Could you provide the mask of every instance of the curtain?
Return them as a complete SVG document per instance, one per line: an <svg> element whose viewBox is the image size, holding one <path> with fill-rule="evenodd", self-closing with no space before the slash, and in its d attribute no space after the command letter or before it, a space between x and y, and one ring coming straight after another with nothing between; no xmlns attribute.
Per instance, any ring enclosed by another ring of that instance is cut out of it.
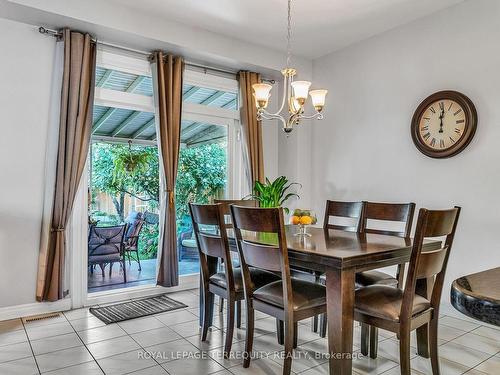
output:
<svg viewBox="0 0 500 375"><path fill-rule="evenodd" d="M64 290L63 286L66 249L65 230L72 211L73 205L87 157L89 147L92 123L95 75L96 47L90 35L71 31L67 29L63 30L64 51L63 74L62 82L56 174L51 219L50 232L47 245L40 248L36 297L38 301L55 301L64 297Z"/></svg>
<svg viewBox="0 0 500 375"><path fill-rule="evenodd" d="M184 62L181 57L166 55L158 51L152 55L153 65L156 107L157 138L161 164L163 169L161 203L160 236L158 262L157 284L165 287L176 286L179 280L178 269L176 221L175 198L175 185L178 166L180 143L181 118L182 106L182 93Z"/></svg>
<svg viewBox="0 0 500 375"><path fill-rule="evenodd" d="M246 71L240 71L238 76L239 80L241 100L241 119L246 145L247 172L251 186L251 190L253 190L253 185L255 181L264 182L265 175L264 174L263 147L262 144L262 126L261 121L257 121L257 111L255 101L253 95L252 85L256 83L260 83L260 74Z"/></svg>

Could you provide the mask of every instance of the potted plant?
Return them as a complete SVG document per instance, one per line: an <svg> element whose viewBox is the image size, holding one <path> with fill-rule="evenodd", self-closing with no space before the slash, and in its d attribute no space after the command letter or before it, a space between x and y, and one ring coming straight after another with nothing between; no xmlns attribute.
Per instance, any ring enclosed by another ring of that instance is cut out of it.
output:
<svg viewBox="0 0 500 375"><path fill-rule="evenodd" d="M115 158L113 161L114 167L113 174L113 178L115 181L121 178L125 174L130 174L147 170L150 160L150 156L146 150L140 149L141 150L132 149L130 141L128 149L119 149Z"/></svg>
<svg viewBox="0 0 500 375"><path fill-rule="evenodd" d="M255 181L252 198L258 201L261 207L266 208L282 207L285 202L294 196L300 198L298 194L294 192L290 192L290 190L294 185L301 186L299 183L289 183L288 179L284 176L280 176L271 182L267 177L265 183ZM288 214L289 210L287 207L283 207L284 211Z"/></svg>

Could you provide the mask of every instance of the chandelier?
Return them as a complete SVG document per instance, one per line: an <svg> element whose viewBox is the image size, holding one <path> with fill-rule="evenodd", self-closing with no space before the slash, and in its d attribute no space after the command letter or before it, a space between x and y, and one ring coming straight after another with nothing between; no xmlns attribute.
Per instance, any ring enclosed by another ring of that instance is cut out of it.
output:
<svg viewBox="0 0 500 375"><path fill-rule="evenodd" d="M302 119L323 119L322 111L325 104L325 100L328 90L323 89L309 90L312 82L306 81L294 81L294 77L297 73L296 69L290 67L291 55L291 0L288 0L287 37L287 53L286 68L281 71L283 78L283 96L280 108L277 112L271 113L266 110L271 94L272 85L265 83L258 83L252 85L257 108L257 119L260 120L264 119L269 120L279 119L283 125L283 129L286 133L290 133L293 129L293 125L298 125ZM309 115L305 114L304 106L309 95L316 113ZM288 113L283 113L286 103L288 107Z"/></svg>

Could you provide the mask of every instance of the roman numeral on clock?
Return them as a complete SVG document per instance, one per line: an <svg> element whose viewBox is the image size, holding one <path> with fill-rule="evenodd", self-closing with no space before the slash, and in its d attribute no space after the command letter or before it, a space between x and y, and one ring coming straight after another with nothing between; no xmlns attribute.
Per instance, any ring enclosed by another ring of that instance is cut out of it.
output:
<svg viewBox="0 0 500 375"><path fill-rule="evenodd" d="M460 124L465 122L465 120L463 119L459 120L458 121L457 119L456 124Z"/></svg>
<svg viewBox="0 0 500 375"><path fill-rule="evenodd" d="M440 142L440 148L444 148L445 147L445 143L443 139L441 139Z"/></svg>
<svg viewBox="0 0 500 375"><path fill-rule="evenodd" d="M429 130L429 126L427 125L423 126L423 128L422 126L421 131L425 131Z"/></svg>
<svg viewBox="0 0 500 375"><path fill-rule="evenodd" d="M451 137L449 137L450 141L453 143L457 142Z"/></svg>
<svg viewBox="0 0 500 375"><path fill-rule="evenodd" d="M433 147L435 145L436 141L435 137L434 139L433 137L430 143L431 146Z"/></svg>
<svg viewBox="0 0 500 375"><path fill-rule="evenodd" d="M444 110L444 102L440 102L439 104L440 110Z"/></svg>
<svg viewBox="0 0 500 375"><path fill-rule="evenodd" d="M447 111L449 112L453 105L453 103L450 103L450 104Z"/></svg>
<svg viewBox="0 0 500 375"><path fill-rule="evenodd" d="M452 114L455 116L461 112L462 112L462 109L459 109Z"/></svg>
<svg viewBox="0 0 500 375"><path fill-rule="evenodd" d="M455 128L455 133L456 133L460 135L461 134L461 130L459 128Z"/></svg>
<svg viewBox="0 0 500 375"><path fill-rule="evenodd" d="M435 114L436 112L434 108L432 107L430 107L430 111Z"/></svg>
<svg viewBox="0 0 500 375"><path fill-rule="evenodd" d="M430 134L428 131L427 133L423 135L423 137L426 141L427 140L430 138Z"/></svg>

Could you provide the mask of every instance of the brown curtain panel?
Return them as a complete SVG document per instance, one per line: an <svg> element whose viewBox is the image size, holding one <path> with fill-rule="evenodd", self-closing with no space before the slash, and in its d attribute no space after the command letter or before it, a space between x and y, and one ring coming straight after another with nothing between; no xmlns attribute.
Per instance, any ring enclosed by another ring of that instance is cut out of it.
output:
<svg viewBox="0 0 500 375"><path fill-rule="evenodd" d="M246 71L240 71L238 75L241 95L241 118L244 135L246 143L246 157L248 166L249 178L252 188L255 181L264 182L265 175L264 174L263 148L262 143L262 126L261 121L257 121L257 111L252 86L254 83L261 83L260 74Z"/></svg>
<svg viewBox="0 0 500 375"><path fill-rule="evenodd" d="M90 35L71 31L66 28L63 32L64 50L64 63L61 96L57 163L55 187L51 220L51 227L48 245L40 250L36 297L38 301L55 301L64 297L63 285L63 274L66 251L65 230L71 214L75 197L86 162L89 146L92 125L95 73L96 46Z"/></svg>
<svg viewBox="0 0 500 375"><path fill-rule="evenodd" d="M179 280L178 269L175 200L175 185L178 166L180 143L181 118L182 106L182 94L184 62L180 56L165 55L161 52L155 52L152 60L156 63L157 109L158 132L157 136L159 148L165 179L164 184L165 192L164 197L165 207L162 232L162 240L159 258L159 263L157 279L157 284L165 287L176 286Z"/></svg>

